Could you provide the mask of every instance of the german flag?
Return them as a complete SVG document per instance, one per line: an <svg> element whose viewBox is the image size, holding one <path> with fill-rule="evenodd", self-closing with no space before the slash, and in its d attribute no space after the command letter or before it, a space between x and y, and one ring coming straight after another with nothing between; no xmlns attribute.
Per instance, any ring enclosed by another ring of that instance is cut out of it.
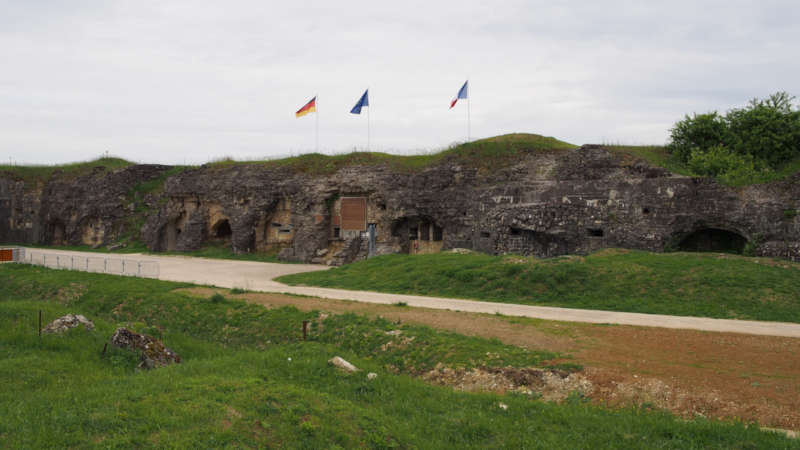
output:
<svg viewBox="0 0 800 450"><path fill-rule="evenodd" d="M316 110L315 100L316 102L316 96L313 98L306 104L296 112L296 117L301 117L309 113L317 111Z"/></svg>

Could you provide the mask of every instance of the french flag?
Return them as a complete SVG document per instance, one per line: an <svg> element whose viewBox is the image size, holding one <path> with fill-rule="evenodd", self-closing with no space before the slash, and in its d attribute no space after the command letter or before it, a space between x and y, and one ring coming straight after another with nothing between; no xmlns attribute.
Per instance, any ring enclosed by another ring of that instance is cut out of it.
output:
<svg viewBox="0 0 800 450"><path fill-rule="evenodd" d="M454 107L459 99L467 99L468 97L468 79L463 85L458 92L457 96L451 101L450 108L451 109Z"/></svg>

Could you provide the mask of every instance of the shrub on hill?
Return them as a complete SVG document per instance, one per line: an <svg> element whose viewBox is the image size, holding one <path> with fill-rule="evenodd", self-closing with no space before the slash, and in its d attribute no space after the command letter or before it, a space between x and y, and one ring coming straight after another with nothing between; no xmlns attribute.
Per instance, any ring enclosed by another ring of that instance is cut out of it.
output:
<svg viewBox="0 0 800 450"><path fill-rule="evenodd" d="M672 128L667 149L676 159L687 165L695 175L712 176L728 184L742 184L769 177L770 173L785 164L800 157L800 110L792 105L794 98L785 92L778 92L765 99L753 99L746 107L729 110L724 116L714 112L686 116Z"/></svg>

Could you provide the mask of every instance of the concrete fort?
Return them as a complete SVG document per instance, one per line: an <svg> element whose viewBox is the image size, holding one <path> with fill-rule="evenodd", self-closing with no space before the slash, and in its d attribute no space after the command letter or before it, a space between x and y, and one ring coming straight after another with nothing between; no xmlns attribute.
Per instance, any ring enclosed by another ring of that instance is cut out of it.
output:
<svg viewBox="0 0 800 450"><path fill-rule="evenodd" d="M151 251L190 251L209 244L228 245L236 252L277 252L281 259L337 265L364 258L369 254L438 252L458 247L496 254L511 253L544 257L586 253L611 246L664 252L669 249L742 252L746 248L754 254L800 260L800 174L776 183L731 189L708 179L679 176L635 158L621 156L600 146L588 145L576 149L527 152L511 163L489 169L470 166L455 158L445 158L418 170L397 170L385 164L352 164L331 172L309 173L278 165L245 163L211 164L174 172L169 166L135 165L112 171L99 170L76 177L55 173L46 180L31 181L0 171L0 242L108 246L129 240L141 240Z"/></svg>

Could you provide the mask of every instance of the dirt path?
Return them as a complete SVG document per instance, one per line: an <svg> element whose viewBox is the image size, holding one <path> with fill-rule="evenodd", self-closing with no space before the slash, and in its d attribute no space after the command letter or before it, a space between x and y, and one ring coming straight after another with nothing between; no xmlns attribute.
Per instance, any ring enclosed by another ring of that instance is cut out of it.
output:
<svg viewBox="0 0 800 450"><path fill-rule="evenodd" d="M271 307L290 305L306 310L317 310L339 313L351 312L434 327L464 334L498 339L505 343L524 347L557 351L571 355L567 361L584 365L585 375L596 388L591 397L595 403L613 406L651 407L668 410L684 417L704 416L715 418L755 421L764 426L800 431L800 339L792 338L618 325L585 324L421 308L369 304L347 301L258 293L233 295L225 290L224 295ZM206 288L192 288L184 291L193 296L208 297L218 290Z"/></svg>

